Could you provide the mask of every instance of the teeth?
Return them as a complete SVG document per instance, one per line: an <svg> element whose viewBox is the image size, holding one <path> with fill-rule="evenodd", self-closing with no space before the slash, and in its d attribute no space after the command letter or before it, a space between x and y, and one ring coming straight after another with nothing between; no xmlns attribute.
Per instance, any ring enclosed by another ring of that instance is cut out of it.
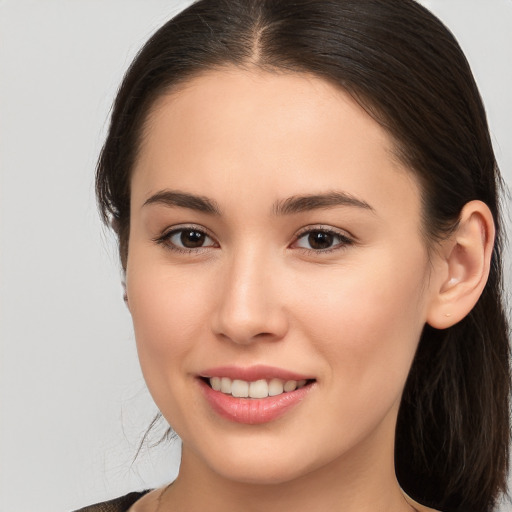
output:
<svg viewBox="0 0 512 512"><path fill-rule="evenodd" d="M269 396L275 396L301 388L305 386L308 381L302 380L297 381L293 380L284 381L280 379L274 378L268 381L264 379L252 382L249 382L237 379L232 380L226 377L213 377L209 379L212 389L226 394L230 394L235 397L244 398L265 398Z"/></svg>
<svg viewBox="0 0 512 512"><path fill-rule="evenodd" d="M221 386L220 391L227 394L231 394L232 388L232 384L231 379L224 377L221 380Z"/></svg>
<svg viewBox="0 0 512 512"><path fill-rule="evenodd" d="M249 383L245 381L239 380L233 380L231 388L231 393L233 397L247 398L249 395Z"/></svg>
<svg viewBox="0 0 512 512"><path fill-rule="evenodd" d="M269 394L269 386L266 380L258 380L249 384L249 398L266 398Z"/></svg>
<svg viewBox="0 0 512 512"><path fill-rule="evenodd" d="M297 387L297 381L291 380L287 381L286 381L284 385L284 390L285 392L289 392L294 391Z"/></svg>
<svg viewBox="0 0 512 512"><path fill-rule="evenodd" d="M210 379L210 383L213 389L217 391L220 391L221 389L221 378L217 377L214 377Z"/></svg>
<svg viewBox="0 0 512 512"><path fill-rule="evenodd" d="M268 395L271 396L275 396L283 393L284 391L284 385L282 380L277 379L273 379L269 382L268 391Z"/></svg>

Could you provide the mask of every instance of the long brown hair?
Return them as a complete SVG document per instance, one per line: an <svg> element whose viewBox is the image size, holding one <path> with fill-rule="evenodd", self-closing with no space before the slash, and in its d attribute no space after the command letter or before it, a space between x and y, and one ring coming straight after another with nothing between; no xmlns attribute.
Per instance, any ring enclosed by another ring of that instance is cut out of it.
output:
<svg viewBox="0 0 512 512"><path fill-rule="evenodd" d="M127 72L116 99L109 132L97 166L97 196L104 220L114 224L119 237L121 261L125 268L129 242L130 178L148 110L159 96L204 71L225 65L316 74L348 92L393 136L399 156L422 183L423 228L427 245L431 246L454 226L465 203L475 199L483 200L493 212L497 233L488 283L477 305L466 318L446 331L425 327L404 391L397 427L395 450L396 473L400 484L412 497L429 506L451 512L487 512L493 509L501 492L506 490L510 434L510 394L511 388L509 336L502 300L501 250L502 240L498 195L500 178L490 139L485 111L468 63L453 36L441 22L414 0L199 0L167 23L147 42Z"/></svg>

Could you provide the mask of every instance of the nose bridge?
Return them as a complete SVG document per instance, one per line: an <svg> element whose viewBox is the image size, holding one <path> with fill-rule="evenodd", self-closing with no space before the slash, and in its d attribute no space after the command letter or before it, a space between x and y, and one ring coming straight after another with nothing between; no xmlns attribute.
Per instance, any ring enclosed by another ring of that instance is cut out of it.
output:
<svg viewBox="0 0 512 512"><path fill-rule="evenodd" d="M233 253L225 263L221 278L218 307L216 312L214 330L218 333L237 343L250 343L255 340L264 337L277 339L283 336L286 329L286 320L280 304L279 297L275 292L273 278L276 272L276 263L272 255L253 246L246 246Z"/></svg>

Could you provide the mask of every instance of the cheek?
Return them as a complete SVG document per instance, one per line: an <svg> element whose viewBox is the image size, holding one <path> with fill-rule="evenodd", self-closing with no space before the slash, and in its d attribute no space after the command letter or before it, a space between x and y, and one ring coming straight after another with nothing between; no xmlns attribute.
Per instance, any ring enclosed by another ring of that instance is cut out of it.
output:
<svg viewBox="0 0 512 512"><path fill-rule="evenodd" d="M140 363L148 384L159 379L172 378L173 372L169 370L169 366L183 361L192 348L194 340L201 342L201 331L209 294L204 280L201 285L190 278L190 268L180 271L173 267L146 259L139 261L135 255L130 254L131 259L127 271L127 290Z"/></svg>
<svg viewBox="0 0 512 512"><path fill-rule="evenodd" d="M324 286L311 288L311 282L303 282L304 290L298 295L307 296L311 299L301 304L303 312L300 329L304 330L331 367L330 378L341 380L352 389L360 389L362 394L370 390L377 395L400 391L406 379L425 321L424 273L418 270L426 267L423 251L419 250L405 265L389 251L375 254L378 264L363 264L339 269L327 279L317 279L316 283L323 282Z"/></svg>

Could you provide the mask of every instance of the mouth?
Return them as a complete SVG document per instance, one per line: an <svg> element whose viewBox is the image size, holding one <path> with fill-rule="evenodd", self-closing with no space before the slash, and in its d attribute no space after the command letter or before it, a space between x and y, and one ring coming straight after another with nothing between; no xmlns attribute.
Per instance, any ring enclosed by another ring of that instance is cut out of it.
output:
<svg viewBox="0 0 512 512"><path fill-rule="evenodd" d="M252 425L267 423L281 417L304 402L307 396L317 385L317 379L271 367L255 366L248 368L228 367L218 368L206 371L197 377L204 397L211 410L221 417L232 422Z"/></svg>

